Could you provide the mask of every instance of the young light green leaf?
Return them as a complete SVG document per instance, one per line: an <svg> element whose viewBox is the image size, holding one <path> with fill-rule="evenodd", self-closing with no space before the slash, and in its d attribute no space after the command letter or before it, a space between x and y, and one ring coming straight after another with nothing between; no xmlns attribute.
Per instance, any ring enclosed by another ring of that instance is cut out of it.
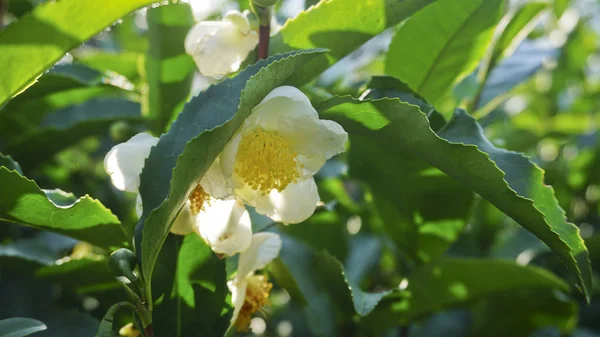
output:
<svg viewBox="0 0 600 337"><path fill-rule="evenodd" d="M294 85L301 85L311 80L330 66L372 38L386 29L397 24L436 0L371 1L359 1L334 0L330 1L321 1L296 17L287 21L278 34L272 38L270 49L274 53L282 53L297 49L320 48L330 49L331 53L317 57L295 73L289 81Z"/></svg>
<svg viewBox="0 0 600 337"><path fill-rule="evenodd" d="M145 59L145 68L148 85L147 100L148 117L152 120L153 129L158 133L162 133L168 123L182 108L190 93L191 86L195 65L191 57L186 54L184 47L185 38L194 21L190 5L185 3L173 3L149 9L147 13L149 46Z"/></svg>
<svg viewBox="0 0 600 337"><path fill-rule="evenodd" d="M404 324L418 318L438 311L445 308L473 301L500 292L519 289L544 289L549 292L554 289L567 291L569 287L562 280L550 273L537 267L527 266L520 266L511 262L502 260L486 260L445 258L435 263L428 264L414 271L407 280L408 284L406 289L394 293L385 298L375 310L363 320L365 326L374 331L383 331L387 328Z"/></svg>
<svg viewBox="0 0 600 337"><path fill-rule="evenodd" d="M319 108L326 118L331 118L340 122L350 134L366 136L379 140L379 144L393 144L387 155L402 157L409 155L419 158L458 180L489 201L543 241L561 260L576 279L576 287L589 299L591 287L591 272L587 250L576 226L566 221L564 212L557 203L552 187L545 185L542 170L520 154L496 148L483 136L482 129L473 118L460 111L454 117L446 126L439 131L439 136L431 130L426 116L415 106L400 102L396 99L386 99L360 102L349 98L334 98L322 104Z"/></svg>
<svg viewBox="0 0 600 337"><path fill-rule="evenodd" d="M58 205L50 199L38 186L35 182L24 177L15 171L11 171L4 167L0 167L0 186L4 187L0 197L0 220L18 223L44 230L51 231L85 241L103 247L119 247L127 244L127 238L118 218L114 215L98 201L86 195L67 205L62 204Z"/></svg>
<svg viewBox="0 0 600 337"><path fill-rule="evenodd" d="M47 329L45 324L37 320L30 318L14 317L0 320L0 337L22 337L30 335L36 332L42 331Z"/></svg>
<svg viewBox="0 0 600 337"><path fill-rule="evenodd" d="M385 67L386 74L396 77L407 84L417 93L423 97L431 104L437 105L443 97L452 87L456 83L473 71L483 56L492 36L494 26L499 21L503 0L440 0L412 16L404 25L400 26L393 39L388 52Z"/></svg>
<svg viewBox="0 0 600 337"><path fill-rule="evenodd" d="M0 83L0 106L34 82L44 71L48 69L65 54L73 48L87 40L128 13L141 7L151 4L155 0L129 0L105 2L100 7L95 0L65 0L58 2L45 3L36 7L33 11L7 27L0 34L0 64L5 65L3 69L3 79ZM24 41L28 47L23 49Z"/></svg>
<svg viewBox="0 0 600 337"><path fill-rule="evenodd" d="M148 283L147 289L150 290L151 277L155 261L175 217L198 182L251 111L271 90L280 85L303 64L321 53L325 50L313 50L311 51L298 51L279 55L261 61L239 73L236 77L227 79L201 93L188 102L167 133L162 135L157 145L152 148L141 175L140 193L143 201L143 214L136 228L136 252L140 258L143 274Z"/></svg>

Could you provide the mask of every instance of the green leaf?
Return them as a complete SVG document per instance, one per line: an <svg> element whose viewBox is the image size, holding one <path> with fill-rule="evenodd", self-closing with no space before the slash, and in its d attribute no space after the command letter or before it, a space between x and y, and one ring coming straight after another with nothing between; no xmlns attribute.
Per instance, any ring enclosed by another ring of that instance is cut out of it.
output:
<svg viewBox="0 0 600 337"><path fill-rule="evenodd" d="M436 0L414 0L392 1L388 0L364 1L332 0L334 1L323 1L303 12L294 18L287 21L278 34L272 38L270 47L272 54L282 53L297 49L324 48L331 50L328 54L319 56L299 70L291 77L290 82L294 85L298 86L306 83L348 54L359 47L373 37L381 33L387 28L395 25Z"/></svg>
<svg viewBox="0 0 600 337"><path fill-rule="evenodd" d="M47 247L47 244L38 238L33 238L31 239L21 239L9 244L0 245L0 266L25 272L35 270L42 266L50 265L55 262L56 254Z"/></svg>
<svg viewBox="0 0 600 337"><path fill-rule="evenodd" d="M507 291L492 295L474 307L474 324L471 336L501 337L506 336L530 336L535 330L552 326L558 328L565 335L570 335L577 326L578 306L575 301L559 291L549 291L545 289L520 289Z"/></svg>
<svg viewBox="0 0 600 337"><path fill-rule="evenodd" d="M140 258L143 274L148 282L147 290L150 290L150 280L156 259L163 243L177 214L198 182L251 111L271 90L280 85L305 62L324 52L322 49L311 51L298 51L275 56L247 68L235 77L227 79L201 93L186 104L182 111L167 133L161 136L157 145L152 149L141 174L140 194L143 201L143 214L136 227L136 253Z"/></svg>
<svg viewBox="0 0 600 337"><path fill-rule="evenodd" d="M9 170L13 170L22 175L23 173L21 168L18 162L14 161L12 157L7 155L2 155L4 154L0 153L0 167L5 167Z"/></svg>
<svg viewBox="0 0 600 337"><path fill-rule="evenodd" d="M135 310L135 306L127 302L120 302L113 305L108 309L99 325L98 330L95 335L95 337L117 337L121 336L119 332L120 327L114 325L115 321L115 317L119 312L125 309L128 309L132 311Z"/></svg>
<svg viewBox="0 0 600 337"><path fill-rule="evenodd" d="M537 71L543 67L544 63L557 58L559 51L548 39L538 39L536 40L525 40L517 49L513 55L505 59L496 66L490 73L485 82L481 96L476 105L477 109L474 115L480 117L484 116L490 112L507 99L507 95L513 89L533 76Z"/></svg>
<svg viewBox="0 0 600 337"><path fill-rule="evenodd" d="M170 235L166 240L157 262L154 276L153 297L155 301L153 313L153 325L156 336L190 337L215 336L223 336L228 328L231 314L225 300L229 293L226 283L225 261L217 257L198 235L189 235L182 237Z"/></svg>
<svg viewBox="0 0 600 337"><path fill-rule="evenodd" d="M416 319L448 307L464 304L500 292L521 289L558 289L567 291L569 287L562 280L550 273L540 268L528 266L520 266L509 261L497 260L486 260L445 258L435 263L428 264L414 271L408 278L408 287L404 290L393 293L385 298L380 304L363 322L365 326L375 331L383 331L389 327L401 325Z"/></svg>
<svg viewBox="0 0 600 337"><path fill-rule="evenodd" d="M107 262L103 256L90 256L78 259L67 257L60 260L55 264L43 267L37 270L36 275L37 278L44 279L78 291L80 289L87 290L84 288L95 286L97 292L99 286L105 289L110 290L116 289L121 290L121 286L112 272L108 268ZM121 291L124 297L126 294Z"/></svg>
<svg viewBox="0 0 600 337"><path fill-rule="evenodd" d="M42 331L47 329L46 325L39 321L29 318L16 317L0 320L0 337L22 337L30 335L36 332Z"/></svg>
<svg viewBox="0 0 600 337"><path fill-rule="evenodd" d="M141 7L151 4L155 0L126 0L115 2L108 2L99 7L95 0L64 0L56 3L45 3L36 7L33 11L7 27L0 34L0 64L5 65L3 69L3 80L0 84L0 106L34 82L36 78L49 68L65 54L70 50L84 42L128 13Z"/></svg>
<svg viewBox="0 0 600 337"><path fill-rule="evenodd" d="M364 316L370 313L384 296L391 292L387 291L376 293L364 292L357 285L346 278L341 263L327 252L319 253L287 235L280 234L283 243L279 258L274 265L270 266L270 270L274 271L273 275L279 284L287 289L291 289L292 296L298 293L302 296L298 298L305 306L304 310L312 330L317 336L330 336L335 335L336 327L343 323L349 321L355 313Z"/></svg>
<svg viewBox="0 0 600 337"><path fill-rule="evenodd" d="M179 3L181 4L170 4L157 7L148 10L147 14L149 46L145 59L145 67L148 85L148 93L147 102L148 116L152 121L156 133L162 133L170 120L180 111L189 95L194 72L196 67L194 62L190 56L186 54L184 47L184 40L189 30L195 22L189 4Z"/></svg>
<svg viewBox="0 0 600 337"><path fill-rule="evenodd" d="M113 53L101 50L89 53L77 57L78 62L103 73L108 71L112 71L124 76L132 82L136 82L140 80L140 66L144 59L143 53L129 52Z"/></svg>
<svg viewBox="0 0 600 337"><path fill-rule="evenodd" d="M41 190L35 182L26 178L14 171L10 171L4 167L0 167L0 186L3 186L3 192L0 196L0 220L19 223L40 229L51 231L85 241L103 247L119 247L127 244L127 237L116 216L114 215L98 201L86 195L67 205L57 205Z"/></svg>
<svg viewBox="0 0 600 337"><path fill-rule="evenodd" d="M50 158L59 151L86 137L105 132L112 123L123 120L138 121L142 120L140 104L126 99L116 98L95 98L80 104L67 107L45 115L38 125L19 137L6 142L4 146L4 151L13 154L18 161L22 163L24 167L31 167Z"/></svg>
<svg viewBox="0 0 600 337"><path fill-rule="evenodd" d="M399 28L390 45L385 66L386 74L396 77L407 84L417 93L423 97L430 103L437 106L452 86L473 71L483 56L490 41L495 26L499 18L503 0L440 0L411 17L406 23Z"/></svg>
<svg viewBox="0 0 600 337"><path fill-rule="evenodd" d="M540 239L557 255L576 279L576 286L589 300L589 292L591 288L591 272L587 250L577 228L566 221L564 212L557 203L552 188L544 184L543 171L522 155L494 147L483 135L481 128L472 117L459 110L448 124L439 131L439 136L432 131L426 117L417 107L392 99L359 102L350 98L334 98L320 105L319 109L324 116L339 121L351 135L368 136L382 144L389 144L387 157L403 157L407 155L419 158L458 180L489 201ZM371 172L375 175L380 173L376 171Z"/></svg>
<svg viewBox="0 0 600 337"><path fill-rule="evenodd" d="M540 2L528 2L510 9L508 13L503 17L495 30L490 49L488 51L486 56L481 65L477 76L478 90L474 98L473 107L478 108L491 100L491 97L481 97L488 78L501 60L511 56L515 51L519 45L531 32L540 20L545 9L549 7L548 3ZM513 83L520 83L514 80L514 74L510 73L504 80ZM529 64L536 63L530 61L529 56L524 59L519 61ZM506 66L500 74L506 74ZM490 96L488 92L486 96ZM479 102L483 99L483 103Z"/></svg>

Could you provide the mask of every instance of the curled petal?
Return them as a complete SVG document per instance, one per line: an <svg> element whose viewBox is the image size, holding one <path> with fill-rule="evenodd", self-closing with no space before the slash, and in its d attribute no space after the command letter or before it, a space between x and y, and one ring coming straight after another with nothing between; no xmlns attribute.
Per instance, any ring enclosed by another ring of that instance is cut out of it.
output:
<svg viewBox="0 0 600 337"><path fill-rule="evenodd" d="M210 167L201 180L200 184L206 193L214 198L223 199L229 197L233 193L231 188L227 187L227 182L222 172L219 158L217 158Z"/></svg>
<svg viewBox="0 0 600 337"><path fill-rule="evenodd" d="M113 184L119 190L131 192L138 192L140 181L139 176L152 147L157 144L158 139L146 133L139 133L124 143L119 144L113 147L107 154L104 160L104 166L105 170L110 177Z"/></svg>
<svg viewBox="0 0 600 337"><path fill-rule="evenodd" d="M276 221L286 224L292 224L301 222L305 220L313 214L320 199L316 184L313 178L290 184L281 192L274 190L268 194L257 198L255 207L257 212L267 216Z"/></svg>
<svg viewBox="0 0 600 337"><path fill-rule="evenodd" d="M263 232L252 235L252 241L248 249L240 254L239 259L236 279L244 279L253 274L256 270L264 268L269 263L278 256L281 248L282 242L279 236L274 233Z"/></svg>
<svg viewBox="0 0 600 337"><path fill-rule="evenodd" d="M237 319L245 301L245 296L248 283L245 279L240 279L236 277L235 279L230 281L227 283L228 287L232 294L232 302L234 310L231 320L230 326L234 324Z"/></svg>
<svg viewBox="0 0 600 337"><path fill-rule="evenodd" d="M185 235L190 233L194 231L196 223L195 217L191 214L190 207L190 201L188 200L179 213L172 226L170 232L177 235Z"/></svg>
<svg viewBox="0 0 600 337"><path fill-rule="evenodd" d="M195 229L200 236L209 244L214 252L231 256L237 253L245 251L251 245L252 233L250 217L243 204L239 201L232 199L228 200L210 199L196 217L196 224Z"/></svg>

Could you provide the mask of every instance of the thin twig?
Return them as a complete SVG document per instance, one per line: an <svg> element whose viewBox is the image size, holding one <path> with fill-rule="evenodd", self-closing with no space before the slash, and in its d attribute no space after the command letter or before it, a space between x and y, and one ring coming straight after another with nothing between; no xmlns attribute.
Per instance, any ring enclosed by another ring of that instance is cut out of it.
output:
<svg viewBox="0 0 600 337"><path fill-rule="evenodd" d="M269 53L270 31L270 25L264 25L259 26L259 38L258 55L258 59L264 59L268 58Z"/></svg>
<svg viewBox="0 0 600 337"><path fill-rule="evenodd" d="M8 6L7 0L0 0L0 31L3 27L4 29L4 17L6 14Z"/></svg>
<svg viewBox="0 0 600 337"><path fill-rule="evenodd" d="M409 325L405 325L400 327L398 333L398 337L409 337L410 327Z"/></svg>

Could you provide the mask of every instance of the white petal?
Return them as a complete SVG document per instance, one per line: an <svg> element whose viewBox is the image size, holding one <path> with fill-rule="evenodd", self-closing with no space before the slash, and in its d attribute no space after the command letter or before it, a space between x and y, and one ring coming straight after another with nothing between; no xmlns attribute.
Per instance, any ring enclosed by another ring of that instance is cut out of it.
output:
<svg viewBox="0 0 600 337"><path fill-rule="evenodd" d="M229 200L210 199L196 217L196 231L211 247L214 252L231 256L237 253L245 251L250 245L252 238L252 234L250 216L243 204L239 201L233 199Z"/></svg>
<svg viewBox="0 0 600 337"><path fill-rule="evenodd" d="M246 34L248 33L250 29L250 25L249 21L246 16L242 13L238 11L234 10L230 10L232 11L227 12L223 19L229 21L235 25L242 34Z"/></svg>
<svg viewBox="0 0 600 337"><path fill-rule="evenodd" d="M143 210L143 204L142 199L140 194L138 194L136 198L136 202L135 209L138 219L142 216Z"/></svg>
<svg viewBox="0 0 600 337"><path fill-rule="evenodd" d="M127 142L116 145L108 152L104 160L104 167L106 172L110 175L113 184L118 190L133 192L138 192L140 181L139 177L152 147L157 144L158 139L146 133L140 133L131 138Z"/></svg>
<svg viewBox="0 0 600 337"><path fill-rule="evenodd" d="M227 182L222 172L219 158L217 158L211 165L201 180L200 183L205 192L209 195L215 198L222 199L230 197L233 191L227 186Z"/></svg>
<svg viewBox="0 0 600 337"><path fill-rule="evenodd" d="M253 274L256 270L264 268L269 263L279 255L282 243L280 237L274 233L262 232L264 233L257 233L252 236L252 242L249 248L240 254L238 263L237 278L245 278Z"/></svg>
<svg viewBox="0 0 600 337"><path fill-rule="evenodd" d="M244 279L239 279L236 277L235 279L227 283L228 287L232 294L232 303L234 307L234 311L231 320L231 324L234 324L237 319L245 301L245 297L248 282Z"/></svg>
<svg viewBox="0 0 600 337"><path fill-rule="evenodd" d="M177 235L185 235L190 233L194 231L196 223L196 219L191 213L190 208L190 204L189 199L179 213L172 226L170 232Z"/></svg>
<svg viewBox="0 0 600 337"><path fill-rule="evenodd" d="M289 185L281 192L274 190L267 195L258 197L255 208L258 213L265 215L276 221L286 224L290 224L302 222L313 214L320 199L314 178L300 181Z"/></svg>
<svg viewBox="0 0 600 337"><path fill-rule="evenodd" d="M240 142L242 137L242 133L243 129L238 130L225 146L220 156L219 156L221 168L222 173L227 180L233 176L234 170L235 160Z"/></svg>
<svg viewBox="0 0 600 337"><path fill-rule="evenodd" d="M274 89L254 108L246 123L257 126L270 131L276 131L283 127L288 128L293 127L293 119L302 118L302 117L315 120L319 119L316 111L312 106L308 98L301 91L294 87L288 86L283 86Z"/></svg>
<svg viewBox="0 0 600 337"><path fill-rule="evenodd" d="M218 21L202 21L193 26L190 30L186 36L184 44L185 49L187 54L192 54L197 46L204 37L214 34L218 30L222 28L228 24Z"/></svg>

